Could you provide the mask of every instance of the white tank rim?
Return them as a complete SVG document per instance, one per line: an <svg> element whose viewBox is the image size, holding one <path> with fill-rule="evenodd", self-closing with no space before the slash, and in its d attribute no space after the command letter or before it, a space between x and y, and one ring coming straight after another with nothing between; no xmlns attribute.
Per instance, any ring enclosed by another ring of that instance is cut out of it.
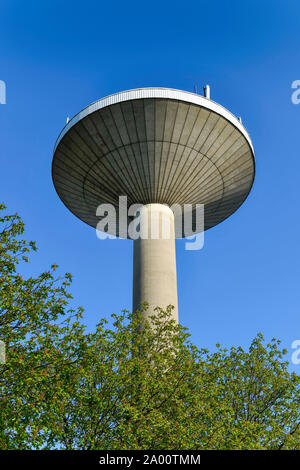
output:
<svg viewBox="0 0 300 470"><path fill-rule="evenodd" d="M168 99L186 102L192 104L198 105L218 114L234 125L242 134L247 141L251 149L254 160L255 158L254 150L251 139L249 134L244 126L234 114L221 105L212 100L188 91L159 87L147 87L143 88L140 88L128 90L109 95L98 100L85 107L72 118L70 120L64 127L56 140L53 153L55 153L57 147L67 132L78 122L90 114L108 106L126 101L139 99L156 98Z"/></svg>

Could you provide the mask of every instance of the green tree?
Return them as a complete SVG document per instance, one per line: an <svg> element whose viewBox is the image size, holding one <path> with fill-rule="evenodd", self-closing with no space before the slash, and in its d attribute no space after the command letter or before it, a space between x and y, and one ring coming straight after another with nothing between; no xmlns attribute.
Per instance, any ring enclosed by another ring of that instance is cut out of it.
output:
<svg viewBox="0 0 300 470"><path fill-rule="evenodd" d="M300 379L296 374L290 373L278 340L274 339L267 345L261 333L254 339L248 352L240 348L222 349L219 345L216 353L198 348L191 343L188 331L171 320L171 306L165 311L158 308L151 321L151 328L147 323L141 328L141 314L123 311L120 315L112 315L112 328L103 318L92 333L87 331L82 321L82 309L73 310L70 306L70 273L61 278L56 275L56 265L36 278L23 279L17 271L19 261L28 262L28 253L36 247L22 239L24 225L18 216L4 215L0 217L0 339L6 342L7 356L6 364L0 365L0 448L5 449L243 449L300 449L299 432L299 401ZM0 205L2 214L6 207Z"/></svg>

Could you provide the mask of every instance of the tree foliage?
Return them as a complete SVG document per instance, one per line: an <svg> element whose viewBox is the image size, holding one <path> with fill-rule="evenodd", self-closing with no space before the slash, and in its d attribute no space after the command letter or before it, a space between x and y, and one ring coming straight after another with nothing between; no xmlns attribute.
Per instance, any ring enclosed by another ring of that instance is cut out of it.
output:
<svg viewBox="0 0 300 470"><path fill-rule="evenodd" d="M165 311L159 308L151 319L151 327L147 323L141 328L142 315L125 311L118 315L112 315L112 327L102 318L94 332L88 332L82 321L82 309L73 310L70 306L70 293L71 275L57 276L57 265L35 278L24 279L17 271L19 262L28 262L28 254L36 248L34 243L23 240L24 225L18 215L6 215L3 203L0 207L0 257L0 339L6 342L7 363L0 365L0 448L5 449L286 449L300 449L299 430L299 376L290 372L278 339L266 344L262 335L258 334L247 351L240 347L227 350L218 346L217 352L211 353L192 344L187 330L171 319L171 306Z"/></svg>

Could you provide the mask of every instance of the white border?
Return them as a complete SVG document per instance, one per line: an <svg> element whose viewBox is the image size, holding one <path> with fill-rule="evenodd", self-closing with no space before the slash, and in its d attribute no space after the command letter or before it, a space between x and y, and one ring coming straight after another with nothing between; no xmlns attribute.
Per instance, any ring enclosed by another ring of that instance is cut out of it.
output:
<svg viewBox="0 0 300 470"><path fill-rule="evenodd" d="M73 117L65 126L59 135L55 143L54 152L64 136L75 124L88 115L107 106L126 101L138 99L151 98L163 98L177 100L195 104L208 109L222 116L234 125L241 132L248 142L250 146L254 157L254 152L251 140L249 135L245 128L237 118L228 110L219 104L202 96L190 92L173 89L154 87L156 88L142 88L125 91L110 95L99 100L89 105Z"/></svg>

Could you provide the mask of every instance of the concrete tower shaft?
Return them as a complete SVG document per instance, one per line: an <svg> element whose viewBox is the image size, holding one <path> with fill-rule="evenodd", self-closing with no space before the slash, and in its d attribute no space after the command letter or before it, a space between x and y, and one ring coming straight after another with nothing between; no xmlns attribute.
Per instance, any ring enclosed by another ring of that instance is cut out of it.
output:
<svg viewBox="0 0 300 470"><path fill-rule="evenodd" d="M149 308L145 313L146 317L152 314L157 306L165 308L170 304L174 306L173 317L177 323L178 321L177 280L176 269L174 214L170 208L161 204L149 204L142 207L140 211L140 228L142 236L134 241L133 274L133 312L137 309L140 303L145 301L149 303Z"/></svg>

